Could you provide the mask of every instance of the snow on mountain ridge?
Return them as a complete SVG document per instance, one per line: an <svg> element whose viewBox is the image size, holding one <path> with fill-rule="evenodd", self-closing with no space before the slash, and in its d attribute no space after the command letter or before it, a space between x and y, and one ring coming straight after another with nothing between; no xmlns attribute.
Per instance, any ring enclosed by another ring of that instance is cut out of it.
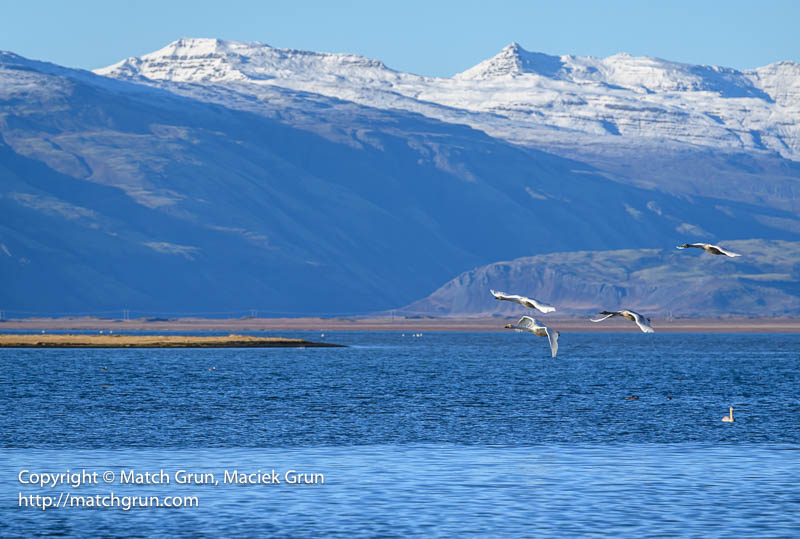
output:
<svg viewBox="0 0 800 539"><path fill-rule="evenodd" d="M305 73L312 73L316 76L325 75L343 76L352 75L353 70L364 70L370 73L370 78L379 78L396 73L385 66L383 62L352 54L332 53L321 53L291 49L276 48L260 42L241 42L207 38L182 38L158 50L138 58L132 57L107 67L96 70L96 73L120 78L140 76L154 80L169 80L179 82L205 82L218 83L244 81L254 82L276 78L295 78Z"/></svg>
<svg viewBox="0 0 800 539"><path fill-rule="evenodd" d="M604 58L576 56L572 55L554 56L527 51L515 42L506 47L497 55L455 76L457 80L489 80L503 76L518 77L536 75L579 84L604 84L636 91L655 92L688 91L711 91L734 97L763 97L754 87L752 78L745 73L729 68L714 66L698 66L669 61L653 57L636 57L624 52Z"/></svg>
<svg viewBox="0 0 800 539"><path fill-rule="evenodd" d="M762 89L767 93L779 104L792 108L800 113L800 63L788 61L782 61L758 68L750 72L756 86Z"/></svg>
<svg viewBox="0 0 800 539"><path fill-rule="evenodd" d="M573 56L555 56L527 51L513 42L497 55L451 78L424 77L392 70L379 61L355 55L321 53L274 48L257 42L246 43L209 39L183 38L156 52L137 58L131 58L95 72L114 78L131 79L222 103L231 91L261 99L267 86L318 94L381 109L410 111L448 122L465 123L498 138L580 159L581 151L600 151L605 156L647 147L656 153L669 146L735 153L745 151L800 161L800 65L792 63L779 63L749 71L712 66L698 66L621 53L605 58ZM173 87L176 82L203 86L202 91L183 86Z"/></svg>

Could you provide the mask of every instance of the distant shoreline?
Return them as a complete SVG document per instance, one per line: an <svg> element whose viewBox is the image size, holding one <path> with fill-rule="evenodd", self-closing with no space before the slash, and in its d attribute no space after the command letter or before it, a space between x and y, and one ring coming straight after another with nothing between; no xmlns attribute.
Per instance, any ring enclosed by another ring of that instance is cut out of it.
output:
<svg viewBox="0 0 800 539"><path fill-rule="evenodd" d="M477 332L509 331L503 328L508 321L519 319L517 315L500 318L403 318L399 317L351 318L254 318L220 319L182 318L163 320L149 320L145 319L123 320L92 318L35 318L6 320L0 323L0 331L39 330L93 330L169 332L176 331L341 331L456 332L460 331ZM680 333L800 333L800 318L730 318L726 319L653 319L652 324L657 332ZM608 320L601 323L593 323L585 318L559 318L542 315L535 318L561 331L586 332L639 332L633 323L622 320Z"/></svg>

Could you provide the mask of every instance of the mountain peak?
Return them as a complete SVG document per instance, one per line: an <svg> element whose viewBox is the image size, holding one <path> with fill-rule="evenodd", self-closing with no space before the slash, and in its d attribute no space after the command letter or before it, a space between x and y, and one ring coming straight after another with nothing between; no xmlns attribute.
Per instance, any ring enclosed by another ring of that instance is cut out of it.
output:
<svg viewBox="0 0 800 539"><path fill-rule="evenodd" d="M501 50L497 55L455 76L458 79L488 79L509 76L513 77L525 74L536 74L552 78L556 76L563 66L562 58L541 53L527 51L516 42L512 42Z"/></svg>
<svg viewBox="0 0 800 539"><path fill-rule="evenodd" d="M493 57L455 76L456 79L477 81L530 76L539 76L585 87L594 87L602 89L625 89L637 92L656 93L679 92L711 92L726 97L753 97L769 100L768 95L754 85L748 74L730 68L685 64L647 56L634 56L626 52L620 52L604 58L571 55L555 56L528 51L513 41ZM763 78L769 78L771 73L777 73L772 78L793 78L792 67L781 65L770 69L762 68L759 72Z"/></svg>
<svg viewBox="0 0 800 539"><path fill-rule="evenodd" d="M231 41L218 38L205 38L183 37L170 43L161 49L145 55L142 57L187 56L199 56L211 54L226 54L231 53L238 54L257 51L260 49L273 49L268 45L257 41L247 42Z"/></svg>
<svg viewBox="0 0 800 539"><path fill-rule="evenodd" d="M382 62L353 54L339 54L277 48L257 41L247 42L232 41L215 38L198 38L182 37L160 49L137 58L130 58L98 70L94 73L119 78L130 78L143 77L153 80L168 80L182 82L211 82L264 81L279 78L299 78L322 75L358 77L358 72L371 71L391 72Z"/></svg>

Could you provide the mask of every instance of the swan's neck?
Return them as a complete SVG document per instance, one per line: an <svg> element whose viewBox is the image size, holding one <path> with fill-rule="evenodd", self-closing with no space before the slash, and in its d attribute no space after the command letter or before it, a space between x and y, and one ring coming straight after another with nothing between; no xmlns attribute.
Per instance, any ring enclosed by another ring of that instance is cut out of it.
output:
<svg viewBox="0 0 800 539"><path fill-rule="evenodd" d="M729 409L729 417L730 417L732 421L733 419L733 409L731 406Z"/></svg>

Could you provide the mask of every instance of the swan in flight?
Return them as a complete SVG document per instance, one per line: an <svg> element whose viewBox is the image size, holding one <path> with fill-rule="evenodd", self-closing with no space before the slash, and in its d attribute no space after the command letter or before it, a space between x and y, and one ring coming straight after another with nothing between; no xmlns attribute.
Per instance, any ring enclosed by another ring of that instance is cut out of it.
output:
<svg viewBox="0 0 800 539"><path fill-rule="evenodd" d="M733 407L729 407L729 415L723 417L722 420L724 422L735 422L733 415Z"/></svg>
<svg viewBox="0 0 800 539"><path fill-rule="evenodd" d="M614 316L621 316L627 319L635 322L642 332L647 333L654 333L654 329L650 325L650 318L646 318L640 314L630 310L623 310L614 312L604 311L600 312L601 318L595 319L590 319L591 322L600 322Z"/></svg>
<svg viewBox="0 0 800 539"><path fill-rule="evenodd" d="M541 303L534 299L522 296L509 294L493 290L490 290L491 294L498 300L504 300L514 302L524 306L530 309L537 309L543 313L547 313L555 311L555 307Z"/></svg>
<svg viewBox="0 0 800 539"><path fill-rule="evenodd" d="M728 257L738 257L742 255L729 251L718 246L706 243L695 243L689 244L687 243L681 246L677 246L678 249L695 248L702 249L711 254L716 255L724 255Z"/></svg>
<svg viewBox="0 0 800 539"><path fill-rule="evenodd" d="M558 342L559 332L551 329L529 316L522 316L516 324L508 324L504 327L520 331L528 331L539 337L547 337L550 345L552 357L556 357L558 349Z"/></svg>

